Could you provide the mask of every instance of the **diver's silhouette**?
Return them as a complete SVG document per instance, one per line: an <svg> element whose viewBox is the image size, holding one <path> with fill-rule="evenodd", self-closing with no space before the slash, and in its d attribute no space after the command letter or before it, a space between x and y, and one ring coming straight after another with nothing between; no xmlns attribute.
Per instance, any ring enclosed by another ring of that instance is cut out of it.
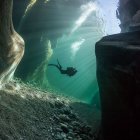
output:
<svg viewBox="0 0 140 140"><path fill-rule="evenodd" d="M59 62L57 58L57 63L59 64L55 65L57 64L48 64L48 66L53 66L57 67L61 74L65 74L69 76L72 76L76 74L77 72L77 70L75 68L71 67L67 67L67 69L65 70L62 69L62 67Z"/></svg>

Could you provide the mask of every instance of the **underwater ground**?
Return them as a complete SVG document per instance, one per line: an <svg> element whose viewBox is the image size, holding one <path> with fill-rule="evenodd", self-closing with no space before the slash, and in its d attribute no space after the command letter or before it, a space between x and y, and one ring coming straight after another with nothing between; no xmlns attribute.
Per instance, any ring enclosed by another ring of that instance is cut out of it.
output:
<svg viewBox="0 0 140 140"><path fill-rule="evenodd" d="M4 88L6 89L0 90L0 114L1 112L0 119L0 134L0 139L5 140L29 140L33 139L40 140L80 140L96 140L100 125L100 112L97 108L83 103L77 100L65 98L61 96L57 96L51 93L46 92L23 83L15 80L12 84L12 82ZM16 85L16 90L15 88Z"/></svg>

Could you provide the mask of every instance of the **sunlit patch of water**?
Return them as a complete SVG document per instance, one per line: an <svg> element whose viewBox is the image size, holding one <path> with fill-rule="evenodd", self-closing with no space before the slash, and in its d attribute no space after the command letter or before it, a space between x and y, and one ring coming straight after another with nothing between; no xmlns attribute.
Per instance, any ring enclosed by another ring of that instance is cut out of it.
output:
<svg viewBox="0 0 140 140"><path fill-rule="evenodd" d="M81 16L77 19L73 28L71 32L71 34L75 32L84 22L90 15L93 11L95 11L97 7L95 3L94 2L90 2L86 4L81 6L81 10L82 12Z"/></svg>

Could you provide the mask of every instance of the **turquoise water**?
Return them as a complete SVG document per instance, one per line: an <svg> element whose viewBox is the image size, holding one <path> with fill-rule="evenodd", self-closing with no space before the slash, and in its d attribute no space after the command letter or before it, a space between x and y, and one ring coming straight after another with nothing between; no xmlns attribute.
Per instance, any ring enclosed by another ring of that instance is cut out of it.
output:
<svg viewBox="0 0 140 140"><path fill-rule="evenodd" d="M119 20L116 17L116 11L118 3L118 0L114 1L114 2L110 0L106 3L104 0L98 0L100 1L94 3L95 5L95 10L93 10L83 23L74 33L67 36L66 35L60 38L58 42L57 43L57 47L53 50L53 54L50 60L50 63L57 63L57 57L64 68L71 66L75 67L78 71L78 73L74 76L70 78L66 76L60 74L58 70L56 68L48 67L47 72L47 77L49 82L52 87L69 96L73 96L85 102L90 103L94 103L97 98L94 101L94 96L97 96L98 92L98 86L96 76L96 66L95 47L95 43L103 37L104 35L118 33L120 32L119 24ZM94 6L93 4L92 7Z"/></svg>
<svg viewBox="0 0 140 140"><path fill-rule="evenodd" d="M106 22L109 11L106 11L107 5L106 6L103 0L95 1L63 1L60 2L51 0L46 2L38 0L27 10L22 18L18 27L19 32L23 36L26 45L25 50L25 54L23 59L18 69L17 75L23 79L24 81L29 82L43 89L50 91L54 91L58 94L64 94L62 95L73 97L87 103L94 103L97 98L98 92L98 86L96 76L96 66L95 47L95 43L107 34L116 33L119 31L118 27L114 28L114 23L118 25L116 18L110 18L113 22ZM57 58L64 69L67 69L67 67L74 67L78 71L75 75L70 77L61 73L56 67L51 67L47 64L57 64ZM109 17L114 16L116 3L109 3L114 6ZM104 11L106 14L105 16Z"/></svg>
<svg viewBox="0 0 140 140"><path fill-rule="evenodd" d="M75 67L78 71L75 76L70 77L60 74L60 73L57 68L53 67L48 67L47 72L47 76L49 84L54 88L67 95L73 96L84 101L89 102L90 102L93 96L97 93L98 89L96 78L96 69L95 48L95 42L102 36L98 33L95 34L96 30L95 31L94 26L88 27L82 27L79 29L74 33L73 34L68 36L63 36L62 39L61 37L57 43L57 47L53 50L53 54L51 58L49 63L53 63L57 64L57 58L64 69L65 69L70 66Z"/></svg>
<svg viewBox="0 0 140 140"><path fill-rule="evenodd" d="M78 71L75 76L70 77L60 74L60 73L57 68L53 67L48 67L47 70L47 77L48 81L52 88L56 89L56 90L65 95L72 96L77 98L85 102L90 103L95 95L96 94L98 93L98 87L96 77L96 67L95 48L95 44L104 34L102 28L101 30L102 23L99 17L96 16L97 12L93 11L90 16L87 17L83 24L76 31L71 34L67 35L65 35L58 40L57 42L57 46L54 50L53 48L53 53L49 63L57 64L57 58L64 69L65 69L70 66L75 67ZM71 30L73 30L74 26Z"/></svg>

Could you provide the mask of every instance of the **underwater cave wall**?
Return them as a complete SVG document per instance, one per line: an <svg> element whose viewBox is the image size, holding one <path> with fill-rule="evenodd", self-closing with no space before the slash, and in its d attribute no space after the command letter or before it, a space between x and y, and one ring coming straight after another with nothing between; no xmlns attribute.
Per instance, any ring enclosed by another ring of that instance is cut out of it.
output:
<svg viewBox="0 0 140 140"><path fill-rule="evenodd" d="M138 25L140 22L140 1L138 0L119 0L119 3L117 15L121 22L120 27L121 27L121 31L123 32L127 32L129 31L129 27L132 26Z"/></svg>
<svg viewBox="0 0 140 140"><path fill-rule="evenodd" d="M136 140L140 139L140 128L139 130L140 122L140 111L139 113L140 107L140 66L140 45L139 38L140 32L136 30L135 32L123 33L105 37L98 42L97 42L96 46L97 68L97 76L101 101L102 119L102 134L105 140Z"/></svg>
<svg viewBox="0 0 140 140"><path fill-rule="evenodd" d="M20 35L15 31L13 24L12 18L13 0L1 0L0 3L0 88L4 86L6 84L13 79L13 76L16 69L19 63L23 56L24 52L24 41Z"/></svg>

